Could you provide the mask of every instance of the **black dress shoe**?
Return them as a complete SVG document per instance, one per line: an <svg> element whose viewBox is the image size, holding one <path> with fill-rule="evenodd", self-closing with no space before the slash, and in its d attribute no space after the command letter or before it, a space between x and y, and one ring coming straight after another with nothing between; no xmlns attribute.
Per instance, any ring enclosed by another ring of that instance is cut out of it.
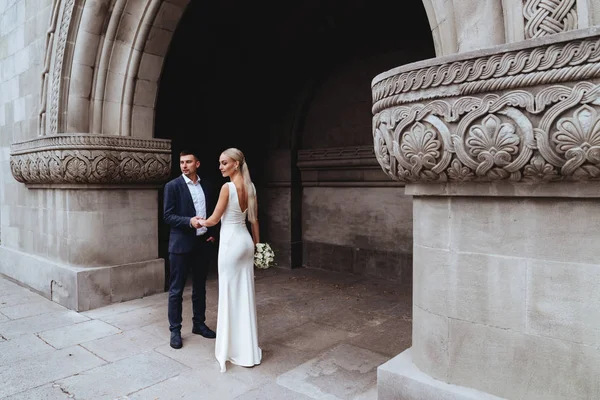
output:
<svg viewBox="0 0 600 400"><path fill-rule="evenodd" d="M212 339L216 338L216 333L205 325L206 324L197 324L199 325L194 325L192 329L192 333L201 335L203 337Z"/></svg>
<svg viewBox="0 0 600 400"><path fill-rule="evenodd" d="M179 349L182 348L182 340L180 331L172 331L171 334L170 342L170 346L175 349Z"/></svg>

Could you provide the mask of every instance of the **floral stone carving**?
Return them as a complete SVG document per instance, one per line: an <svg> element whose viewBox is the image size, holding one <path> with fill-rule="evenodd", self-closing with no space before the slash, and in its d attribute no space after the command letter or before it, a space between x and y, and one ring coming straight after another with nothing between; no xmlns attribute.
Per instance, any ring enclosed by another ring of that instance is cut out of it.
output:
<svg viewBox="0 0 600 400"><path fill-rule="evenodd" d="M595 79L577 82L564 82L550 74L533 87L525 89L517 87L496 92L490 90L487 80L498 80L490 75L469 82L470 88L479 87L479 92L466 94L459 90L440 90L432 95L431 89L410 89L405 97L399 98L396 91L382 92L380 82L394 80L387 74L382 74L382 80L375 79L373 86L374 110L373 126L374 148L377 159L384 171L393 179L405 182L431 182L504 181L538 183L566 180L600 180L600 86ZM573 44L567 42L553 46L556 53L553 61L558 64ZM526 69L523 75L553 68L549 61L538 67ZM599 62L587 59L586 71L600 70ZM452 61L449 65L466 64L478 64L478 60ZM549 52L532 46L529 53ZM505 57L501 52L495 56L485 58L501 60ZM511 79L518 83L519 74L510 74ZM595 36L577 43L596 41ZM426 67L422 71L430 71L441 67ZM397 75L406 75L401 70Z"/></svg>
<svg viewBox="0 0 600 400"><path fill-rule="evenodd" d="M14 144L11 148L10 166L12 174L17 181L29 184L152 184L164 182L169 177L171 170L171 157L170 140L144 140L127 137L90 135L70 135L62 134Z"/></svg>

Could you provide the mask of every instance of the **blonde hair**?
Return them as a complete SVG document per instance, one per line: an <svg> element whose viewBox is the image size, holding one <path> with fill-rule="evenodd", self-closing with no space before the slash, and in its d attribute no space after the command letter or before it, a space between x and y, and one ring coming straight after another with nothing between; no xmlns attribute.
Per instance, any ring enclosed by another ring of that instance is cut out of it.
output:
<svg viewBox="0 0 600 400"><path fill-rule="evenodd" d="M245 158L244 154L239 149L235 148L228 148L221 153L235 161L239 162L239 166L241 170L243 180L246 188L246 192L248 197L248 220L252 223L256 222L257 218L257 210L256 191L251 179L249 171Z"/></svg>

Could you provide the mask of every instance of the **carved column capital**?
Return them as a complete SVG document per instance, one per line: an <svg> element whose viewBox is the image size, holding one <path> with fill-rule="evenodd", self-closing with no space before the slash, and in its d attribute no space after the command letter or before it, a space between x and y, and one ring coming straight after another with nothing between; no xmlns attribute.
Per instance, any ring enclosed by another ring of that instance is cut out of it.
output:
<svg viewBox="0 0 600 400"><path fill-rule="evenodd" d="M587 181L600 179L600 34L591 31L588 36L564 34L482 52L430 60L390 71L375 78L373 84L373 132L376 156L383 170L393 179L405 182L483 182L504 181L538 183L558 181Z"/></svg>
<svg viewBox="0 0 600 400"><path fill-rule="evenodd" d="M28 184L62 185L117 184L158 184L168 179L171 171L171 148L169 140L157 139L137 139L129 137L92 135L88 134L61 134L13 144L11 148L10 163L12 174L17 181Z"/></svg>

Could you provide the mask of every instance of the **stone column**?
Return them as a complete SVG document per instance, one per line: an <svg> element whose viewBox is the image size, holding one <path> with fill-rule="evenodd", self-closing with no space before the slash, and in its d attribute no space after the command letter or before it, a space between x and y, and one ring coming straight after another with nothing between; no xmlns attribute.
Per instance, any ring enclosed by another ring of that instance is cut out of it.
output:
<svg viewBox="0 0 600 400"><path fill-rule="evenodd" d="M157 189L169 176L171 168L170 140L165 140L83 134L61 134L13 144L10 158L11 172L16 180L26 185L28 193L21 195L21 188L6 197L12 206L5 238L0 249L0 272L20 281L68 308L81 311L112 303L141 297L162 291L164 286L164 260L158 258L158 204Z"/></svg>
<svg viewBox="0 0 600 400"><path fill-rule="evenodd" d="M374 146L380 165L392 179L406 182L406 193L414 197L413 346L378 369L379 399L482 399L505 398L549 399L600 398L600 245L600 143L600 34L594 29L554 35L482 51L424 61L386 72L373 79Z"/></svg>

